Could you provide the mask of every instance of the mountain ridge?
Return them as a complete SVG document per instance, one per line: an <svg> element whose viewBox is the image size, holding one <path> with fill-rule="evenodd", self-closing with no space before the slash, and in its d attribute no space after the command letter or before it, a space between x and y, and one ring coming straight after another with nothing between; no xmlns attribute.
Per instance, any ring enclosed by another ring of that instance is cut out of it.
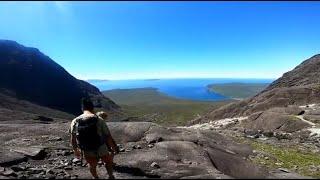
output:
<svg viewBox="0 0 320 180"><path fill-rule="evenodd" d="M108 111L114 111L120 108L119 106L109 99L103 96L99 89L92 85L84 81L78 79L74 77L61 66L55 62L36 48L26 47L14 41L8 40L0 40L0 88L2 93L5 90L11 91L10 95L15 98L28 101L34 104L69 113L75 115L81 113L80 100L84 97L89 97L93 99L95 106Z"/></svg>
<svg viewBox="0 0 320 180"><path fill-rule="evenodd" d="M263 111L267 110L274 107L286 107L292 105L302 105L320 102L320 55L318 54L306 60L294 68L294 69L283 74L283 76L278 79L274 81L265 89L253 97L237 102L228 104L210 112L206 114L202 117L193 120L189 123L190 125L200 123L208 122L212 120L242 116L247 116L256 112Z"/></svg>

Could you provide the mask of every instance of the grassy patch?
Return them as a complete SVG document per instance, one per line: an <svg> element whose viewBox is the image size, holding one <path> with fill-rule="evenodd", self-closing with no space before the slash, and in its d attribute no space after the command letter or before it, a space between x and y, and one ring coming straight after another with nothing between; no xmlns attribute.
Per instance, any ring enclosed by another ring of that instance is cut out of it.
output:
<svg viewBox="0 0 320 180"><path fill-rule="evenodd" d="M320 91L320 84L315 84L317 85L312 86L313 89L317 91Z"/></svg>
<svg viewBox="0 0 320 180"><path fill-rule="evenodd" d="M226 83L224 84L214 84L208 85L209 92L210 91L212 91L231 98L246 98L251 97L257 94L267 87L270 84L266 83Z"/></svg>
<svg viewBox="0 0 320 180"><path fill-rule="evenodd" d="M185 125L189 121L195 118L199 115L205 113L210 110L220 107L232 101L210 102L204 101L200 101L184 100L168 96L159 92L154 88L139 88L137 89L124 89L105 91L103 93L119 105L120 105L126 114L131 117L143 117L153 119L153 121L162 125Z"/></svg>
<svg viewBox="0 0 320 180"><path fill-rule="evenodd" d="M263 152L267 154L274 158L265 159L265 157L261 157L259 156L252 158L252 161L259 164L262 164L270 168L284 168L289 169L303 175L307 176L311 176L316 178L320 178L320 171L315 169L313 170L311 169L320 165L320 154L314 153L306 150L304 151L299 150L298 147L281 147L260 142L255 140L241 139L240 142L250 144L255 150Z"/></svg>

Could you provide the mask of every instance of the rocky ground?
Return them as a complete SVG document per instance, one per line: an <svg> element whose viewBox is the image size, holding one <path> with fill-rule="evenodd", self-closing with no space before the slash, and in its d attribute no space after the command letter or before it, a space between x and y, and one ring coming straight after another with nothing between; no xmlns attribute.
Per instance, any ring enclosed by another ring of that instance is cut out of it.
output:
<svg viewBox="0 0 320 180"><path fill-rule="evenodd" d="M250 144L254 153L249 158L252 162L266 166L270 169L276 169L288 172L296 172L302 174L311 176L316 178L320 178L320 104L308 104L310 105L298 106L290 106L283 108L273 108L266 111L259 112L246 117L228 118L195 125L188 127L194 129L205 129L215 131L229 137L238 142Z"/></svg>
<svg viewBox="0 0 320 180"><path fill-rule="evenodd" d="M225 135L227 131L195 128L175 127L163 127L150 122L110 122L108 125L119 147L121 152L114 157L115 178L128 178L132 179L139 178L223 178L301 178L305 177L288 170L276 168L270 169L262 164L254 163L251 159L256 153L253 147L245 143L239 143ZM77 178L91 178L87 165L74 157L69 144L69 136L67 132L70 122L66 121L40 121L31 123L26 120L23 122L13 123L11 119L10 123L7 121L0 121L0 167L0 178L45 178L49 179L58 178L76 179ZM109 178L101 162L97 171L102 178Z"/></svg>

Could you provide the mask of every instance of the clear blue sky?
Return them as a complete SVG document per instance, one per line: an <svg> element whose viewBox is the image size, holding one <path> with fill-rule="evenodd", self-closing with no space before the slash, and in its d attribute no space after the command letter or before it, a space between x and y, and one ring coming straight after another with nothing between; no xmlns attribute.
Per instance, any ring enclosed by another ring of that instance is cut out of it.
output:
<svg viewBox="0 0 320 180"><path fill-rule="evenodd" d="M0 2L0 38L14 40L24 45L35 47L50 57L75 76L82 79L123 79L146 78L201 77L277 78L306 59L320 52L320 2Z"/></svg>

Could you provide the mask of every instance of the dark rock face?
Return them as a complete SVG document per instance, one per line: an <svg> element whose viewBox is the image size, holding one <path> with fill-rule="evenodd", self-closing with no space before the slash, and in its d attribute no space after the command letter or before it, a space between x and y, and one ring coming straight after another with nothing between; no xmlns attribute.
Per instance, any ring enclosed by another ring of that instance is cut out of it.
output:
<svg viewBox="0 0 320 180"><path fill-rule="evenodd" d="M0 92L0 121L5 121L8 123L12 123L9 121L11 121L16 120L13 122L17 123L17 121L21 122L32 121L33 123L38 122L43 122L45 121L40 121L39 116L50 118L69 119L69 120L74 118L74 115L64 112L46 107L34 104L29 102L25 100L20 100L14 97L6 95Z"/></svg>
<svg viewBox="0 0 320 180"><path fill-rule="evenodd" d="M286 73L280 78L272 83L264 90L254 97L237 102L229 104L218 109L208 113L202 118L193 120L190 124L194 124L202 122L207 122L213 120L233 117L240 116L246 116L250 115L255 112L264 111L274 107L287 107L291 105L302 105L314 103L320 103L320 55L316 55L305 61L298 66L293 70Z"/></svg>
<svg viewBox="0 0 320 180"><path fill-rule="evenodd" d="M93 99L96 106L107 110L118 109L117 105L109 99L103 96L97 88L86 82L77 79L71 75L63 68L47 56L40 52L38 49L34 48L25 47L13 41L4 40L0 40L0 92L6 91L11 92L8 94L20 100L24 100L32 102L32 103L73 114L79 114L81 110L80 101L82 97L90 97Z"/></svg>

